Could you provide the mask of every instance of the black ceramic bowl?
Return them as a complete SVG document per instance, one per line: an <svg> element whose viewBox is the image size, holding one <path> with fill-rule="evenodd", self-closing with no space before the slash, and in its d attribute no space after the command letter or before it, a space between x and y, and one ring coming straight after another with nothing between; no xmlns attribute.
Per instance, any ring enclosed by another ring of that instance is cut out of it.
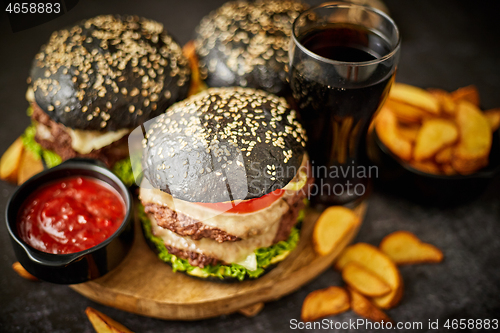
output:
<svg viewBox="0 0 500 333"><path fill-rule="evenodd" d="M71 159L56 167L44 171L34 176L21 185L9 200L6 210L6 222L16 257L23 267L31 274L45 281L62 284L72 284L81 283L102 276L117 266L127 254L131 246L133 238L132 207L132 198L126 186L110 171L103 166L98 161L86 159ZM116 232L102 243L83 251L67 254L53 254L40 251L27 244L18 236L17 225L17 218L18 212L25 199L38 188L58 179L76 176L82 176L97 179L105 182L114 188L122 198L126 207L126 214L123 222Z"/></svg>
<svg viewBox="0 0 500 333"><path fill-rule="evenodd" d="M493 140L490 152L488 166L470 175L439 175L426 173L415 168L392 153L381 141L374 130L371 134L368 142L370 159L379 167L379 176L376 182L379 188L421 203L439 206L448 206L462 204L478 197L485 189L491 180L500 170L500 133L497 129L493 134Z"/></svg>

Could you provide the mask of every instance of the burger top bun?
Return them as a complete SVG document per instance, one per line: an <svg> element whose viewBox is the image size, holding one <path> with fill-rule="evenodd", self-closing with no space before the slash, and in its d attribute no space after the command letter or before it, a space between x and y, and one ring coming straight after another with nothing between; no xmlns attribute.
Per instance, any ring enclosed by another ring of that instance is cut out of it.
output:
<svg viewBox="0 0 500 333"><path fill-rule="evenodd" d="M240 86L262 89L275 94L283 94L287 87L286 78L287 74L289 42L291 37L292 25L296 17L309 6L300 2L287 0L281 1L273 1L260 0L255 2L245 1L234 1L228 2L202 19L196 30L195 46L200 66L200 74L209 87Z"/></svg>
<svg viewBox="0 0 500 333"><path fill-rule="evenodd" d="M144 175L153 187L164 191L179 199L194 202L221 202L235 200L257 198L287 185L297 173L304 157L306 141L305 131L297 120L295 111L289 108L286 100L259 90L231 87L233 88L212 88L191 97L170 107L167 112L146 124L146 135L143 144L143 165Z"/></svg>
<svg viewBox="0 0 500 333"><path fill-rule="evenodd" d="M111 131L127 128L134 128L146 120L163 112L173 103L186 97L190 82L190 69L178 43L163 29L163 25L157 22L134 16L117 16L107 15L96 17L83 21L72 27L54 32L47 44L43 46L34 59L31 71L31 78L36 104L54 120L72 129Z"/></svg>

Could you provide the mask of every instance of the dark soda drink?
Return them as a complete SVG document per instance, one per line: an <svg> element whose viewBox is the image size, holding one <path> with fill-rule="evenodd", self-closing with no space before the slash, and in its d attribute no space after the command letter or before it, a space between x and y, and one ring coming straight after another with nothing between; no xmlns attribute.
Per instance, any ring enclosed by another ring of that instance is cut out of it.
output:
<svg viewBox="0 0 500 333"><path fill-rule="evenodd" d="M357 199L365 194L370 177L374 177L366 162L365 140L370 121L387 96L394 77L395 68L376 61L390 54L393 48L388 40L379 34L362 26L343 23L326 25L306 31L297 37L304 50L310 56L292 62L290 82L295 102L308 135L308 151L312 161L317 193L313 193L313 203L326 205L344 204Z"/></svg>

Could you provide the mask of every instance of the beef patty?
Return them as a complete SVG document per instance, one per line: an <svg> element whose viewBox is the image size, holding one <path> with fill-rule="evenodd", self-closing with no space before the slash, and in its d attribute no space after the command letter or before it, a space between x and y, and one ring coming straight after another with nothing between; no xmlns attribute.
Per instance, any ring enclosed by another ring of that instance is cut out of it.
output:
<svg viewBox="0 0 500 333"><path fill-rule="evenodd" d="M77 152L73 149L71 144L72 142L71 136L66 131L64 126L54 121L34 102L32 104L33 110L32 119L48 128L52 136L52 140L50 140L43 138L37 133L35 139L44 149L51 150L60 155L63 161L72 158L77 157L92 158L100 160L105 163L108 167L112 167L117 162L129 156L128 145L128 136L125 136L119 140L109 145L97 150L93 150L87 154L82 154Z"/></svg>
<svg viewBox="0 0 500 333"><path fill-rule="evenodd" d="M163 228L167 229L182 236L190 236L193 240L198 240L202 238L210 238L220 243L227 241L236 241L241 239L237 236L231 235L224 231L218 228L206 225L201 222L181 213L179 213L167 207L153 203L148 203L144 205L144 207L146 213L154 215L158 225Z"/></svg>

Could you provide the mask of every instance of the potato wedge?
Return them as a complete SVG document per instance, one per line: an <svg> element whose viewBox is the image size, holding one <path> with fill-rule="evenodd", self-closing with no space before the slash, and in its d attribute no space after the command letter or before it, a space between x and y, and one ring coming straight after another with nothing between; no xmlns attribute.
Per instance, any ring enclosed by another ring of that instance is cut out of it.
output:
<svg viewBox="0 0 500 333"><path fill-rule="evenodd" d="M414 154L415 161L423 161L431 158L441 150L457 141L458 137L458 132L457 128L453 122L445 119L432 119L424 122L418 133L415 145Z"/></svg>
<svg viewBox="0 0 500 333"><path fill-rule="evenodd" d="M453 147L449 147L445 148L436 154L435 159L437 163L442 164L447 164L451 162L453 155Z"/></svg>
<svg viewBox="0 0 500 333"><path fill-rule="evenodd" d="M450 116L454 116L456 113L456 106L455 102L451 96L447 91L441 89L437 89L431 88L432 89L427 89L432 95L436 97L439 102L441 111L442 114Z"/></svg>
<svg viewBox="0 0 500 333"><path fill-rule="evenodd" d="M39 279L27 271L26 270L19 262L16 262L12 264L12 266L13 270L19 275L24 278L33 281L39 281Z"/></svg>
<svg viewBox="0 0 500 333"><path fill-rule="evenodd" d="M40 158L37 158L29 149L24 149L21 159L19 172L18 177L18 185L23 183L30 178L36 174L44 170L43 164Z"/></svg>
<svg viewBox="0 0 500 333"><path fill-rule="evenodd" d="M443 252L433 245L422 242L421 240L412 233L405 231L396 231L386 236L379 245L380 249L398 265L426 263L440 263L443 259Z"/></svg>
<svg viewBox="0 0 500 333"><path fill-rule="evenodd" d="M320 255L326 255L336 248L340 242L347 234L350 231L359 223L359 218L354 211L344 207L338 206L332 206L325 210L318 219L314 227L313 234L313 246L316 252Z"/></svg>
<svg viewBox="0 0 500 333"><path fill-rule="evenodd" d="M132 331L127 328L104 314L88 306L85 311L85 312L89 320L92 324L97 333L132 333Z"/></svg>
<svg viewBox="0 0 500 333"><path fill-rule="evenodd" d="M302 306L301 317L302 321L306 322L309 321L313 321L325 317L338 314L349 310L350 304L348 292L342 287L334 286L314 291L309 294L305 299Z"/></svg>
<svg viewBox="0 0 500 333"><path fill-rule="evenodd" d="M393 320L381 310L376 306L368 299L358 292L352 288L348 288L350 296L351 304L351 309L356 313L362 317L378 322L393 322Z"/></svg>
<svg viewBox="0 0 500 333"><path fill-rule="evenodd" d="M423 162L415 161L411 161L410 164L412 167L423 172L430 174L442 174L441 170L438 165L431 161L421 161Z"/></svg>
<svg viewBox="0 0 500 333"><path fill-rule="evenodd" d="M376 126L376 131L377 135L385 146L393 153L403 160L409 161L412 157L412 144L400 136L399 135L397 129L397 122L396 118L392 112L383 109L378 117L378 120Z"/></svg>
<svg viewBox="0 0 500 333"><path fill-rule="evenodd" d="M364 295L371 297L382 296L388 294L391 290L390 286L372 272L366 269L358 264L354 262L349 262L342 270L342 277L345 282L353 289L359 292Z"/></svg>
<svg viewBox="0 0 500 333"><path fill-rule="evenodd" d="M5 152L2 156L0 160L0 179L11 182L17 183L19 168L22 155L24 147L20 137L14 141L14 142Z"/></svg>
<svg viewBox="0 0 500 333"><path fill-rule="evenodd" d="M413 144L414 144L417 138L419 130L420 130L420 126L406 126L399 123L397 125L397 131L400 137L408 141Z"/></svg>
<svg viewBox="0 0 500 333"><path fill-rule="evenodd" d="M389 98L395 100L399 101L423 110L432 114L438 115L440 111L440 105L438 100L432 94L425 90L417 87L401 83L396 83L392 87L389 94Z"/></svg>
<svg viewBox="0 0 500 333"><path fill-rule="evenodd" d="M459 159L457 158L453 160L451 164L453 168L458 174L465 175L471 174L485 167L489 164L489 159L487 155L485 157L473 159Z"/></svg>
<svg viewBox="0 0 500 333"><path fill-rule="evenodd" d="M500 108L494 108L496 109L492 109L484 111L484 115L485 115L490 125L492 132L495 132L500 126Z"/></svg>
<svg viewBox="0 0 500 333"><path fill-rule="evenodd" d="M391 292L383 296L373 298L373 302L380 308L387 309L397 305L402 297L403 293L403 282L399 271L395 264L388 256L372 245L365 243L357 243L346 248L339 257L335 265L338 270L342 270L349 263L354 262L377 275L381 279L391 288Z"/></svg>
<svg viewBox="0 0 500 333"><path fill-rule="evenodd" d="M419 108L396 100L388 99L384 105L384 106L391 110L394 114L399 122L410 125L418 124L422 123L422 121L431 117L431 114Z"/></svg>
<svg viewBox="0 0 500 333"><path fill-rule="evenodd" d="M453 168L451 164L449 163L441 165L441 169L444 174L447 175L456 175L457 173Z"/></svg>
<svg viewBox="0 0 500 333"><path fill-rule="evenodd" d="M492 142L492 135L490 125L485 115L474 105L467 101L462 100L458 104L458 108L456 121L459 129L460 136L460 140L455 147L452 164L454 169L458 172L464 174L471 173L487 165Z"/></svg>
<svg viewBox="0 0 500 333"><path fill-rule="evenodd" d="M454 101L457 102L465 100L478 107L479 107L480 103L479 93L477 87L473 85L468 85L470 86L463 87L456 90L450 93L451 96Z"/></svg>

